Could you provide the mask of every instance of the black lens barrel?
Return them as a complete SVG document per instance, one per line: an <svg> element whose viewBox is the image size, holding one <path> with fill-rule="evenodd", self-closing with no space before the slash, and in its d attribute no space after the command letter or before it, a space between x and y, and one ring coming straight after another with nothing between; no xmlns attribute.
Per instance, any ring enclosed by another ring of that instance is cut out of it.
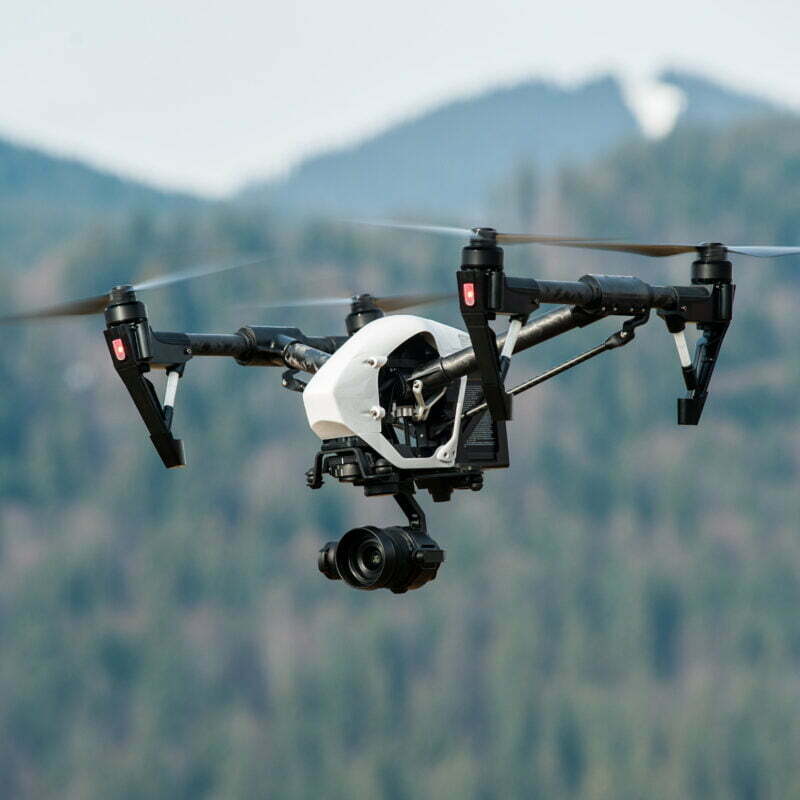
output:
<svg viewBox="0 0 800 800"><path fill-rule="evenodd" d="M370 591L386 587L395 594L418 588L435 578L440 564L444 561L444 551L426 534L399 527L378 528L374 526L362 526L348 531L337 543L329 542L321 549L318 559L318 569L331 580L342 579L353 588Z"/></svg>

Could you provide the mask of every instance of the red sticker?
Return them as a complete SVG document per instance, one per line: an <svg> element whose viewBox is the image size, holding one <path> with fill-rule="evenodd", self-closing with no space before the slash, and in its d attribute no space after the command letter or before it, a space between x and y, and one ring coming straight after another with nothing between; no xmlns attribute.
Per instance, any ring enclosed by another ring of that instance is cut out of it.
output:
<svg viewBox="0 0 800 800"><path fill-rule="evenodd" d="M476 300L474 283L469 282L463 284L462 288L464 304L469 307L474 307Z"/></svg>
<svg viewBox="0 0 800 800"><path fill-rule="evenodd" d="M118 338L113 340L112 341L112 346L117 360L122 361L126 359L126 353L124 343L122 339Z"/></svg>

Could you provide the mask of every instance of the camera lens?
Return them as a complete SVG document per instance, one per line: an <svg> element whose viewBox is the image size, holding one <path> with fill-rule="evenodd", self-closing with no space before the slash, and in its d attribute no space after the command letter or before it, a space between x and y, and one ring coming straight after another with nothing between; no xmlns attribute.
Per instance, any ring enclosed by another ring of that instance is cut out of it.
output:
<svg viewBox="0 0 800 800"><path fill-rule="evenodd" d="M423 534L411 535L407 530L397 527L381 528L365 526L348 531L334 547L331 542L320 552L319 568L327 577L335 579L334 573L352 587L363 590L373 590L387 588L394 592L404 592L421 586L434 578L440 564L444 558L444 553L430 538Z"/></svg>
<svg viewBox="0 0 800 800"><path fill-rule="evenodd" d="M395 571L398 559L396 544L379 529L371 526L354 529L345 534L337 545L335 559L338 572L345 581L356 588L365 589L376 589L386 585L385 581Z"/></svg>
<svg viewBox="0 0 800 800"><path fill-rule="evenodd" d="M379 575L384 563L384 557L378 541L368 539L361 542L351 557L351 569L366 581L371 581Z"/></svg>
<svg viewBox="0 0 800 800"><path fill-rule="evenodd" d="M368 573L380 570L384 562L383 554L378 544L371 541L365 541L359 548L357 559L360 569Z"/></svg>
<svg viewBox="0 0 800 800"><path fill-rule="evenodd" d="M367 587L376 583L379 579L386 563L386 558L383 545L378 531L373 532L367 529L363 529L360 536L355 536L349 549L347 561L350 572L362 586Z"/></svg>

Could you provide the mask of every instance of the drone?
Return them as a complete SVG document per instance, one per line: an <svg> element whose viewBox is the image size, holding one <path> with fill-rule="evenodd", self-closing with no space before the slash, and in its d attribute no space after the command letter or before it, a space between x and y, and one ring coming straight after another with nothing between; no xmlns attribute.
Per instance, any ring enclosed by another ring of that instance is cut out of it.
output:
<svg viewBox="0 0 800 800"><path fill-rule="evenodd" d="M385 588L397 594L420 588L436 578L446 553L431 537L415 491L428 491L434 502L450 501L455 490L482 490L484 471L510 467L507 427L511 421L514 397L601 354L628 345L655 310L674 339L686 394L677 400L677 423L697 426L708 398L710 383L732 316L735 290L730 255L773 257L800 254L800 247L728 246L721 243L681 244L640 244L621 241L503 233L487 226L467 229L380 221L368 224L465 238L457 278L457 296L465 331L401 310L454 297L440 294L375 297L366 293L350 297L344 335L310 336L295 327L247 325L230 334L155 331L136 293L222 270L193 270L132 285L117 285L106 294L1 318L0 322L103 313L106 325L104 333L111 361L145 424L155 450L167 469L186 465L183 442L172 434L177 388L188 361L200 357L231 357L241 366L282 367L282 387L301 394L309 425L322 443L306 476L308 488L319 489L327 477L362 488L365 496L393 496L408 521L405 526L359 526L321 547L317 568L326 577L363 591ZM688 286L653 286L635 276L588 274L573 282L512 277L505 273L503 246L525 243L663 257L694 254ZM597 346L511 388L505 384L513 355L575 329L586 327L608 317L625 317L620 328ZM156 369L167 373L163 401L148 376ZM684 334L688 323L696 326L699 334L692 357ZM498 334L491 325L499 317L508 317L507 330ZM543 304L560 307L530 318ZM313 305L314 300L283 305Z"/></svg>

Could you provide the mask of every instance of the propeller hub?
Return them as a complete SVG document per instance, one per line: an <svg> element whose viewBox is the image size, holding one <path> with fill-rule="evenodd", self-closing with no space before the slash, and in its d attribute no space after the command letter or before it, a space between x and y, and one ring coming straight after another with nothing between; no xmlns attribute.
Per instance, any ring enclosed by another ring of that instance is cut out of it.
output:
<svg viewBox="0 0 800 800"><path fill-rule="evenodd" d="M471 244L484 243L496 244L497 238L497 233L496 229L488 227L476 227L472 229L473 235L471 238Z"/></svg>
<svg viewBox="0 0 800 800"><path fill-rule="evenodd" d="M728 258L728 249L724 244L717 242L711 243L702 243L697 246L698 258L692 265L692 284L700 284L730 283L732 279L732 265Z"/></svg>
<svg viewBox="0 0 800 800"><path fill-rule="evenodd" d="M345 322L348 335L352 335L373 320L378 319L384 316L384 312L374 304L372 296L368 293L353 296L351 306L351 311L347 316Z"/></svg>
<svg viewBox="0 0 800 800"><path fill-rule="evenodd" d="M136 302L136 297L133 286L129 284L122 284L113 287L109 293L110 304L115 304L119 303L132 302Z"/></svg>
<svg viewBox="0 0 800 800"><path fill-rule="evenodd" d="M114 325L128 323L147 319L146 305L137 300L133 285L121 285L113 287L109 294L109 303L105 310L105 318L108 325Z"/></svg>
<svg viewBox="0 0 800 800"><path fill-rule="evenodd" d="M372 295L368 293L361 293L363 294L353 295L351 302L351 311L370 309L368 310L375 308Z"/></svg>
<svg viewBox="0 0 800 800"><path fill-rule="evenodd" d="M474 228L475 235L471 239L469 245L462 248L462 260L461 269L466 270L475 270L473 269L496 271L503 269L503 249L497 245L497 232L491 228Z"/></svg>
<svg viewBox="0 0 800 800"><path fill-rule="evenodd" d="M728 251L725 244L718 242L703 242L696 246L701 260L709 262L722 261L727 261Z"/></svg>

